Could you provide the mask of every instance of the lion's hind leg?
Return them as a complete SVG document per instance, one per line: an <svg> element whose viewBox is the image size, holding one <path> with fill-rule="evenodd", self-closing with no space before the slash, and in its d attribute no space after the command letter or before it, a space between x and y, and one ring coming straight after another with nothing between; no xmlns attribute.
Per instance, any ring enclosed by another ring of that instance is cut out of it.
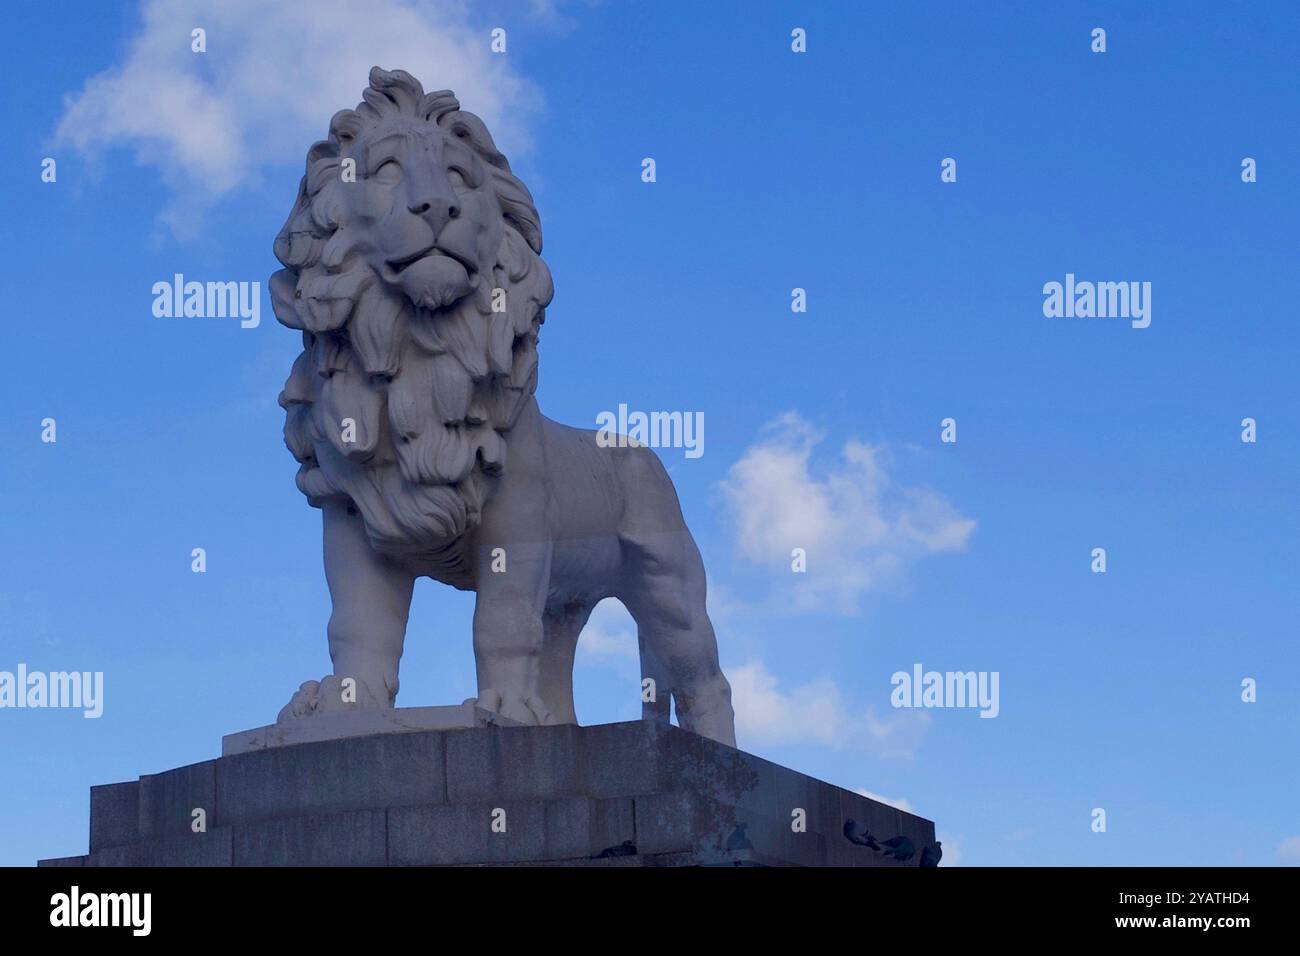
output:
<svg viewBox="0 0 1300 956"><path fill-rule="evenodd" d="M621 573L616 594L636 620L642 652L643 677L655 679L657 701L642 705L645 718L666 721L671 700L681 727L732 746L736 744L730 686L720 668L716 638L705 607L706 581L701 555L684 521L674 486L658 457L646 447L616 449L617 468L626 504L620 519Z"/></svg>
<svg viewBox="0 0 1300 956"><path fill-rule="evenodd" d="M631 568L624 591L619 596L636 620L642 651L643 676L656 679L656 702L643 704L646 718L667 721L670 695L681 727L735 747L734 715L729 684L720 668L715 634L705 608L705 574L699 552L686 529L677 532L627 539L626 550Z"/></svg>
<svg viewBox="0 0 1300 956"><path fill-rule="evenodd" d="M718 641L705 609L705 568L689 532L684 530L649 539L628 540L628 556L634 567L624 592L619 596L636 621L641 643L642 676L656 677L656 704L646 704L646 717L667 721L669 693L682 728L736 747L736 714L732 709L731 689L718 662Z"/></svg>

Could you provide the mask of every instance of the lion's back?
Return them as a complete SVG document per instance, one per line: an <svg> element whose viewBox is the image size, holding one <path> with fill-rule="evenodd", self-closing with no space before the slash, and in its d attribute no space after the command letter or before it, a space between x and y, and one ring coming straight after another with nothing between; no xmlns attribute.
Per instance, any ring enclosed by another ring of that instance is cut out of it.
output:
<svg viewBox="0 0 1300 956"><path fill-rule="evenodd" d="M625 490L619 478L619 452L627 450L600 446L596 431L571 427L546 419L545 423L548 464L552 481L552 490L563 517L561 522L567 533L607 534L616 530L627 504Z"/></svg>

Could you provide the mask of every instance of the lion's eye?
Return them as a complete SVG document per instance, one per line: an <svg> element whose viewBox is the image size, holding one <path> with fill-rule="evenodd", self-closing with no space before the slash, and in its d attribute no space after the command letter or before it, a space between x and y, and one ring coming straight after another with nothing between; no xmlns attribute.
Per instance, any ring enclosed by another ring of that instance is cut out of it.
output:
<svg viewBox="0 0 1300 956"><path fill-rule="evenodd" d="M394 160L385 161L370 177L375 181L387 185L393 185L399 183L402 177L402 173L400 165Z"/></svg>
<svg viewBox="0 0 1300 956"><path fill-rule="evenodd" d="M466 180L462 173L456 169L452 168L447 171L448 180L453 187L458 189L467 187Z"/></svg>

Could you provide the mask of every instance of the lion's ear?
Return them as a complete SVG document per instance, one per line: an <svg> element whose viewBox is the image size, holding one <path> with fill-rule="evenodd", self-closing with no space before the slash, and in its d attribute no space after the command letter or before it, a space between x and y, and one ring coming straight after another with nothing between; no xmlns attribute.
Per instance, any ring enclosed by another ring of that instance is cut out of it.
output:
<svg viewBox="0 0 1300 956"><path fill-rule="evenodd" d="M348 146L361 131L364 126L364 121L354 110L346 109L337 112L330 121L329 130L330 138L344 147Z"/></svg>
<svg viewBox="0 0 1300 956"><path fill-rule="evenodd" d="M309 174L314 164L323 159L332 159L337 160L339 156L338 144L329 140L319 140L309 148L306 161Z"/></svg>
<svg viewBox="0 0 1300 956"><path fill-rule="evenodd" d="M468 144L493 166L509 171L509 164L505 157L498 149L484 122L476 115L470 112L458 109L441 114L437 120L438 125L456 138Z"/></svg>

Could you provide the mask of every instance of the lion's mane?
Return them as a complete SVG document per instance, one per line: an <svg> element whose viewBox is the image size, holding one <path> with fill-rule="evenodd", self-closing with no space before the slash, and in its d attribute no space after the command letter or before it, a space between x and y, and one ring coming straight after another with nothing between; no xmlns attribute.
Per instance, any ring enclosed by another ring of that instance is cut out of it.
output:
<svg viewBox="0 0 1300 956"><path fill-rule="evenodd" d="M300 464L296 485L317 508L332 499L349 501L359 510L373 546L389 554L435 554L476 525L493 477L506 466L507 435L536 388L538 331L553 293L551 274L541 259L542 238L539 217L531 197L477 116L462 111L452 91L425 93L419 81L406 72L373 69L361 105L333 116L328 138L311 146L295 205L273 248L284 267L269 280L277 320L303 333L304 346L278 400L286 412L285 442ZM506 224L494 264L483 263L471 277L472 291L453 305L433 311L415 305L400 288L387 284L355 251L356 231L344 228L341 165L360 133L397 115L452 129L484 159ZM493 288L506 290L504 311L493 311ZM340 422L354 422L354 441L346 441Z"/></svg>

